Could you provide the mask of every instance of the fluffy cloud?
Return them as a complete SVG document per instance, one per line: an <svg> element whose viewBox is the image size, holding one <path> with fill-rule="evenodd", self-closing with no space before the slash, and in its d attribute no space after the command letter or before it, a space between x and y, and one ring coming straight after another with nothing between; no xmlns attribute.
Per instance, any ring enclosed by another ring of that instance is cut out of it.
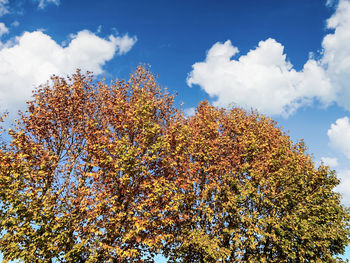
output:
<svg viewBox="0 0 350 263"><path fill-rule="evenodd" d="M136 41L137 40L136 37L131 37L133 38L128 37L127 35L123 37L116 37L112 35L111 35L109 39L114 45L118 47L118 55L122 55L125 54L130 51L131 47L132 48Z"/></svg>
<svg viewBox="0 0 350 263"><path fill-rule="evenodd" d="M330 129L328 131L328 135L331 146L337 150L342 153L348 158L350 159L350 122L348 117L347 117L337 119L335 123L331 125ZM337 172L337 176L340 180L339 186L335 189L342 194L343 198L343 203L350 207L350 169L340 170ZM326 163L328 162L329 165L332 166L331 163L333 158L324 158L329 160L322 160Z"/></svg>
<svg viewBox="0 0 350 263"><path fill-rule="evenodd" d="M340 193L342 194L342 198L343 204L349 207L350 207L350 190L349 192L350 186L350 170L342 170L337 173L337 177L340 179L340 183L336 188L335 190Z"/></svg>
<svg viewBox="0 0 350 263"><path fill-rule="evenodd" d="M7 34L9 32L7 26L6 28L5 24L0 22L0 37L1 39L2 35Z"/></svg>
<svg viewBox="0 0 350 263"><path fill-rule="evenodd" d="M270 38L264 41L260 41L257 47L246 54L238 57L238 49L229 40L224 43L216 43L209 50L204 62L195 63L188 77L187 82L189 86L197 84L212 97L216 99L214 104L225 107L231 103L235 103L246 108L255 108L264 113L269 114L288 116L300 107L311 103L316 99L325 106L335 102L350 110L350 104L346 103L350 98L350 89L347 84L350 80L350 30L350 0L340 0L339 4L334 15L327 22L327 27L335 32L326 35L322 43L323 50L321 58L317 60L311 58L306 62L301 71L296 71L293 66L286 58L283 45Z"/></svg>
<svg viewBox="0 0 350 263"><path fill-rule="evenodd" d="M41 9L43 9L49 4L55 4L57 6L60 4L60 0L39 0L39 5L37 6Z"/></svg>
<svg viewBox="0 0 350 263"><path fill-rule="evenodd" d="M230 58L238 53L238 49L232 45L230 41L223 43L216 43L208 52L205 62L200 62L193 65L193 70L190 74L187 80L188 85L198 84L212 97L216 97L215 105L226 106L233 102L247 108L253 107L264 113L271 114L279 114L288 115L294 112L300 105L311 102L314 96L318 96L325 104L330 103L333 97L330 86L323 72L319 67L318 62L314 60L309 60L304 66L303 71L297 72L290 63L286 60L286 56L283 52L284 47L273 39L268 39L265 41L261 41L256 49L252 50L246 55L240 56L237 60Z"/></svg>
<svg viewBox="0 0 350 263"><path fill-rule="evenodd" d="M7 14L9 12L9 8L8 5L9 1L7 0L0 0L0 16Z"/></svg>
<svg viewBox="0 0 350 263"><path fill-rule="evenodd" d="M332 147L338 150L343 153L346 157L350 159L350 124L349 119L348 117L344 117L336 120L335 124L331 124L331 126L327 133L329 138L330 144Z"/></svg>
<svg viewBox="0 0 350 263"><path fill-rule="evenodd" d="M324 164L329 166L333 168L337 166L338 166L338 162L337 158L327 157L322 157L321 160Z"/></svg>
<svg viewBox="0 0 350 263"><path fill-rule="evenodd" d="M102 73L104 64L113 58L115 54L124 54L129 51L136 41L136 37L122 36L123 37L110 35L107 39L101 38L87 30L84 30L73 36L69 44L65 48L58 44L48 35L40 31L30 32L26 32L21 36L16 38L15 43L5 45L0 51L0 105L3 107L0 110L17 108L21 104L30 97L33 87L47 81L52 74L64 75L74 73L77 67L83 70L93 71L96 75Z"/></svg>
<svg viewBox="0 0 350 263"><path fill-rule="evenodd" d="M327 27L334 30L334 33L326 35L322 42L323 52L323 56L321 61L332 84L334 92L337 94L337 103L349 111L350 107L349 101L350 97L350 44L350 1L346 0L341 0L335 13L327 22Z"/></svg>

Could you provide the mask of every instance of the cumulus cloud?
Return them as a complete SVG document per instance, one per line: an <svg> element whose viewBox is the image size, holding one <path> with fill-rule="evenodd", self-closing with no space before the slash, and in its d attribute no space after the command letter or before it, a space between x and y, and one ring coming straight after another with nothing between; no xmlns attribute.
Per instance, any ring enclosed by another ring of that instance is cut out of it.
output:
<svg viewBox="0 0 350 263"><path fill-rule="evenodd" d="M60 0L39 0L39 2L38 6L40 9L44 9L48 4L55 4L57 7L60 3Z"/></svg>
<svg viewBox="0 0 350 263"><path fill-rule="evenodd" d="M136 41L137 40L136 37L134 37L132 38L127 35L120 37L121 36L116 37L112 35L111 35L109 39L113 43L117 46L118 46L118 54L121 55L125 54L130 51L131 47L132 48Z"/></svg>
<svg viewBox="0 0 350 263"><path fill-rule="evenodd" d="M350 96L350 44L350 1L346 0L340 0L336 12L331 18L327 20L327 27L334 30L334 33L326 35L322 42L323 52L323 56L321 61L332 84L334 91L337 95L337 103L347 110L350 110L350 106L349 102Z"/></svg>
<svg viewBox="0 0 350 263"><path fill-rule="evenodd" d="M331 124L331 126L327 133L329 138L330 144L331 146L339 151L345 155L346 157L350 159L350 124L348 116L343 118L340 118L336 120L335 124Z"/></svg>
<svg viewBox="0 0 350 263"><path fill-rule="evenodd" d="M5 24L0 22L0 39L5 33L6 35L9 31Z"/></svg>
<svg viewBox="0 0 350 263"><path fill-rule="evenodd" d="M122 36L115 36L111 35L107 39L101 38L87 30L83 30L73 36L70 42L67 46L63 47L55 42L50 36L40 31L30 32L26 32L21 36L17 37L14 43L5 45L0 51L0 103L2 110L5 108L10 110L24 104L25 99L29 98L34 87L48 80L52 74L64 75L74 73L77 68L92 71L96 74L102 73L104 64L113 58L115 54L124 54L132 48L136 41L136 37Z"/></svg>
<svg viewBox="0 0 350 263"><path fill-rule="evenodd" d="M244 55L238 56L239 51L229 40L223 43L215 43L207 53L205 61L196 63L192 67L192 71L188 74L187 82L188 86L198 85L214 99L214 105L225 106L234 103L247 108L254 108L265 114L280 115L288 116L302 106L311 104L317 99L322 105L327 106L334 102L350 110L350 106L348 102L350 98L350 89L348 83L350 83L350 37L350 0L340 0L335 13L327 22L327 27L335 31L325 36L322 43L323 50L320 59L316 60L311 57L304 65L302 70L298 71L294 69L292 63L287 60L283 45L272 38L259 42L258 46Z"/></svg>
<svg viewBox="0 0 350 263"><path fill-rule="evenodd" d="M350 122L348 117L344 117L336 120L335 124L331 124L330 128L327 133L329 138L330 146L331 146L343 154L350 160ZM350 207L350 172L349 168L344 170L340 170L337 172L337 176L340 180L340 183L335 190L341 193L343 198L343 203ZM331 163L333 162L332 158L324 158L328 160L322 160L327 163L332 167ZM333 165L334 168L337 164L336 161L336 165Z"/></svg>
<svg viewBox="0 0 350 263"><path fill-rule="evenodd" d="M335 190L340 193L342 194L342 201L346 206L350 207L350 190L349 192L350 186L350 170L342 170L337 173L337 177L340 179L340 183L336 188Z"/></svg>
<svg viewBox="0 0 350 263"><path fill-rule="evenodd" d="M9 11L9 9L8 5L9 1L7 0L0 0L0 16L2 16L8 13Z"/></svg>
<svg viewBox="0 0 350 263"><path fill-rule="evenodd" d="M319 97L323 102L327 104L331 102L332 96L331 88L322 70L320 70L318 62L314 60L310 60L304 65L304 69L299 72L293 69L292 64L286 60L286 56L283 52L284 48L281 44L270 38L265 41L260 41L258 47L246 54L241 56L237 59L230 59L238 53L238 49L232 45L229 40L224 43L216 43L208 52L205 62L200 62L193 65L193 69L187 80L188 85L198 84L212 97L216 98L215 104L221 106L226 106L233 102L247 108L253 107L264 113L271 114L279 114L288 115L292 113L301 105L306 103L310 103L315 96Z"/></svg>
<svg viewBox="0 0 350 263"><path fill-rule="evenodd" d="M337 158L329 157L322 157L321 160L324 164L330 166L332 168L336 167L337 165L338 167L338 162Z"/></svg>

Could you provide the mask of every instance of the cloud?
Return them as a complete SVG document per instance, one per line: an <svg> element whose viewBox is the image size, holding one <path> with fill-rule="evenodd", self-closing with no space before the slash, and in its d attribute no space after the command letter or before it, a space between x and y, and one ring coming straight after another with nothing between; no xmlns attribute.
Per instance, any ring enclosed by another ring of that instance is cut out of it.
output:
<svg viewBox="0 0 350 263"><path fill-rule="evenodd" d="M330 128L327 133L330 141L330 146L331 146L343 154L350 160L350 122L348 117L344 117L336 120L335 124L331 124ZM350 169L346 169L337 171L337 176L340 180L340 184L336 187L336 191L341 193L343 198L343 203L350 207ZM333 167L337 166L337 159L333 158L322 158L322 162L323 161Z"/></svg>
<svg viewBox="0 0 350 263"><path fill-rule="evenodd" d="M323 51L323 56L321 61L332 84L334 91L337 95L336 102L347 110L350 110L350 104L348 103L350 98L350 45L347 43L350 43L350 1L346 0L341 0L334 15L329 19L327 21L327 27L334 30L334 32L325 36L322 43Z"/></svg>
<svg viewBox="0 0 350 263"><path fill-rule="evenodd" d="M55 42L50 36L40 31L30 32L26 32L21 36L17 37L15 43L5 45L0 51L0 99L1 111L5 107L10 110L24 104L24 100L29 98L34 87L48 80L52 74L64 75L74 73L77 68L92 71L96 74L102 73L104 64L113 58L115 54L124 54L132 48L136 41L136 37L110 35L107 39L101 38L87 30L83 30L73 36L70 42L67 46L63 47Z"/></svg>
<svg viewBox="0 0 350 263"><path fill-rule="evenodd" d="M118 54L121 55L125 54L130 51L130 50L137 40L137 38L136 37L132 37L132 38L127 35L126 35L122 37L118 36L116 37L112 35L109 38L112 43L114 43L114 45L118 46Z"/></svg>
<svg viewBox="0 0 350 263"><path fill-rule="evenodd" d="M193 69L187 80L189 86L195 84L199 85L212 97L216 98L215 104L219 106L226 106L233 102L247 108L253 107L264 113L288 115L294 112L297 108L306 103L311 103L313 98L316 96L326 104L330 103L332 98L331 87L326 78L317 61L311 59L304 65L304 69L299 72L293 69L292 64L286 60L286 56L283 52L284 48L281 44L270 38L265 41L260 41L257 47L246 54L241 56L237 59L231 59L233 56L238 54L238 49L232 45L229 40L224 43L216 43L208 52L205 62L200 62L193 65Z"/></svg>
<svg viewBox="0 0 350 263"><path fill-rule="evenodd" d="M331 146L336 149L342 153L348 158L350 159L350 124L348 116L343 118L340 118L336 120L335 124L331 124L331 126L327 133L330 143Z"/></svg>
<svg viewBox="0 0 350 263"><path fill-rule="evenodd" d="M309 58L300 71L294 69L292 63L287 60L283 45L272 38L259 42L257 47L251 50L247 54L238 56L239 51L229 40L223 43L217 42L211 47L207 53L205 61L195 63L192 67L192 71L188 74L187 82L188 86L198 85L214 99L214 105L227 107L231 102L247 108L254 108L265 114L288 116L304 105L310 105L316 100L326 107L334 102L349 110L350 90L348 83L350 83L350 44L350 0L340 0L335 12L327 22L327 27L335 31L325 36L322 42L322 51L320 59Z"/></svg>
<svg viewBox="0 0 350 263"><path fill-rule="evenodd" d="M327 157L322 157L321 160L324 164L329 166L333 168L337 166L338 166L338 162L337 158Z"/></svg>
<svg viewBox="0 0 350 263"><path fill-rule="evenodd" d="M336 191L342 194L342 203L347 206L350 207L350 190L349 192L350 186L350 170L341 170L337 173L337 177L340 179L340 183L335 189Z"/></svg>
<svg viewBox="0 0 350 263"><path fill-rule="evenodd" d="M57 7L60 3L60 0L39 0L39 2L38 6L40 9L44 9L48 4L55 4Z"/></svg>
<svg viewBox="0 0 350 263"><path fill-rule="evenodd" d="M2 16L8 13L9 13L9 9L8 5L9 1L7 0L0 0L0 16Z"/></svg>
<svg viewBox="0 0 350 263"><path fill-rule="evenodd" d="M0 22L0 37L1 39L2 35L7 34L9 31L7 27L6 28L5 24Z"/></svg>

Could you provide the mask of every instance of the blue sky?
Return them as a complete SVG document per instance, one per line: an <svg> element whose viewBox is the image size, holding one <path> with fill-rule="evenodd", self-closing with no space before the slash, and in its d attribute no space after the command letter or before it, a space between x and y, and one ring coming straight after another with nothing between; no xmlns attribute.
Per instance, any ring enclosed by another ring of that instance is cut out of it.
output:
<svg viewBox="0 0 350 263"><path fill-rule="evenodd" d="M46 81L52 73L64 75L73 73L76 68L93 71L98 77L125 78L141 63L150 64L153 72L159 75L159 83L173 94L177 93L176 104L184 103L184 110L190 115L200 100L207 99L214 105L225 107L233 103L246 109L254 108L276 120L295 141L304 139L316 163L323 161L336 170L341 182L338 189L343 195L343 203L350 207L350 83L350 0L329 1L323 0L282 0L211 1L131 0L103 0L97 1L83 0L0 0L0 110L8 109L12 113L24 107L26 99L30 97L32 88ZM350 247L345 256L350 259Z"/></svg>

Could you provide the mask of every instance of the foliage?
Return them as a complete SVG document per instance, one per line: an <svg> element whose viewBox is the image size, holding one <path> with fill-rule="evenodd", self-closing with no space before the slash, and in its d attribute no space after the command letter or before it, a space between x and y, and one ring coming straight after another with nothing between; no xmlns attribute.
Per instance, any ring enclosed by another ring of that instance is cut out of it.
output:
<svg viewBox="0 0 350 263"><path fill-rule="evenodd" d="M78 72L67 80L57 77L52 77L52 84L39 88L34 94L34 100L29 103L28 114L22 114L16 131L10 131L13 140L8 151L1 154L1 228L5 231L0 241L0 247L6 259L14 259L19 258L26 262L47 262L52 259L56 258L64 262L138 262L160 247L161 236L157 228L158 222L163 219L164 206L173 194L175 185L173 176L162 167L162 163L171 145L169 141L171 129L168 123L177 121L177 112L172 106L173 98L161 92L152 75L141 66L128 82L116 81L108 87L102 82L94 84L90 75L85 76Z"/></svg>
<svg viewBox="0 0 350 263"><path fill-rule="evenodd" d="M26 113L21 114L16 128L9 131L13 141L0 151L0 249L6 260L20 259L24 262L151 262L156 253L162 253L172 262L341 262L336 256L349 242L349 212L340 203L340 196L332 190L339 182L334 172L323 166L316 169L302 142L295 144L269 119L254 112L248 113L238 108L218 109L204 102L199 105L194 116L186 118L173 105L173 97L161 90L149 70L140 65L129 81L116 81L107 86L104 82L94 82L91 74L83 74L79 71L66 79L54 76L48 84L40 87L35 91Z"/></svg>
<svg viewBox="0 0 350 263"><path fill-rule="evenodd" d="M349 241L349 212L340 204L339 194L332 191L339 182L334 173L324 166L315 169L311 158L307 155L304 143L292 144L290 138L281 131L272 120L254 112L247 114L244 110L236 108L228 110L218 109L205 102L200 104L195 115L188 120L188 153L190 157L185 165L193 187L185 192L186 197L179 213L188 215L188 220L177 226L175 239L169 245L165 255L170 256L170 262L175 262L179 257L185 262L343 262L334 256L344 252L344 247Z"/></svg>

